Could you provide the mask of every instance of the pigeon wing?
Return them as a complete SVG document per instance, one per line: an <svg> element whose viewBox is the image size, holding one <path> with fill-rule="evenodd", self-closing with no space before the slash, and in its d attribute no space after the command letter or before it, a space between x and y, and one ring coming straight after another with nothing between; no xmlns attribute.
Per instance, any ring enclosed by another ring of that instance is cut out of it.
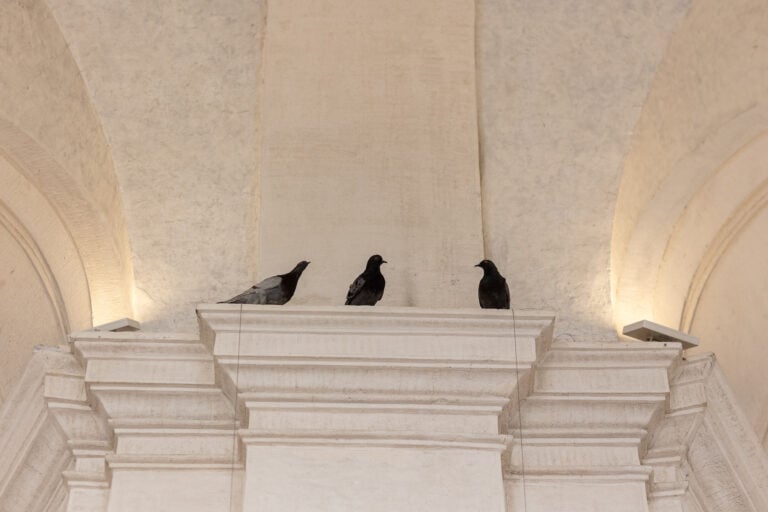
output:
<svg viewBox="0 0 768 512"><path fill-rule="evenodd" d="M280 276L273 276L262 281L240 294L226 301L226 303L243 304L262 304L266 303L268 291L269 292L279 287L282 279Z"/></svg>
<svg viewBox="0 0 768 512"><path fill-rule="evenodd" d="M504 309L510 309L510 294L508 285L506 281L506 279L504 282L505 294Z"/></svg>
<svg viewBox="0 0 768 512"><path fill-rule="evenodd" d="M346 297L346 305L350 304L350 302L354 297L360 293L364 286L366 281L362 274L357 277L355 281L350 285L349 290Z"/></svg>
<svg viewBox="0 0 768 512"><path fill-rule="evenodd" d="M278 275L279 276L274 276L267 278L253 286L255 288L263 289L274 288L279 287L282 281L282 277Z"/></svg>

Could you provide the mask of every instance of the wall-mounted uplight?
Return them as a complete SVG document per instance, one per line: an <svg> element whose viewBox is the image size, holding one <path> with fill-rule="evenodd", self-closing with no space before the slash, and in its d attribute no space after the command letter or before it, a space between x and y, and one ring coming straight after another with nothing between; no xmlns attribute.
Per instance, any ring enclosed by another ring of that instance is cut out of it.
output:
<svg viewBox="0 0 768 512"><path fill-rule="evenodd" d="M685 350L699 345L699 339L689 334L646 320L641 321L630 324L623 327L622 334L643 341L653 341L662 342L667 341L680 342Z"/></svg>
<svg viewBox="0 0 768 512"><path fill-rule="evenodd" d="M115 321L93 327L93 331L123 332L128 331L136 331L140 330L140 323L130 318L123 318Z"/></svg>

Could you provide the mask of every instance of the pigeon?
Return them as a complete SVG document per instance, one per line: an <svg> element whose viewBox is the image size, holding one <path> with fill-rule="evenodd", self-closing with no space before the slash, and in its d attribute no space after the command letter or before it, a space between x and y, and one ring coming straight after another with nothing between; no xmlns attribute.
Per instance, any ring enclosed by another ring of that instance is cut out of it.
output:
<svg viewBox="0 0 768 512"><path fill-rule="evenodd" d="M508 286L505 279L499 272L495 264L491 261L486 259L474 266L483 268L484 274L479 284L478 291L478 295L481 308L496 309L510 309L510 295Z"/></svg>
<svg viewBox="0 0 768 512"><path fill-rule="evenodd" d="M276 275L263 280L246 291L228 300L219 303L246 304L265 304L282 305L288 302L292 297L294 293L299 279L302 273L310 262L306 261L301 261L289 272L285 274Z"/></svg>
<svg viewBox="0 0 768 512"><path fill-rule="evenodd" d="M356 278L354 282L350 285L347 295L345 305L362 305L373 306L382 298L385 285L385 279L380 270L381 263L388 263L379 255L373 255L368 260L365 271Z"/></svg>

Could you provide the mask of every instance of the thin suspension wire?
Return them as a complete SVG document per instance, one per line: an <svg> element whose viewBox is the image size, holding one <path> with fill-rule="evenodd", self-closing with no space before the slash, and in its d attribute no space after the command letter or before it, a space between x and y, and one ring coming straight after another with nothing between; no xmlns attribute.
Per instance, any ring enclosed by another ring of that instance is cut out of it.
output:
<svg viewBox="0 0 768 512"><path fill-rule="evenodd" d="M236 362L236 368L234 384L233 410L232 437L232 454L231 463L230 486L230 490L229 511L232 512L234 500L234 495L235 481L234 476L236 460L237 446L237 438L238 434L237 429L238 420L237 409L239 382L240 354L243 308L243 304L240 303L237 341Z"/></svg>
<svg viewBox="0 0 768 512"><path fill-rule="evenodd" d="M520 367L519 369L518 347L516 331L516 316L514 308L510 307L513 320L513 333L515 357L515 375L517 383L516 387L518 415L518 429L520 444L521 470L523 495L524 511L527 512L527 497L525 473L524 440L523 433L522 410L522 406L520 396L520 387L521 383L519 377Z"/></svg>

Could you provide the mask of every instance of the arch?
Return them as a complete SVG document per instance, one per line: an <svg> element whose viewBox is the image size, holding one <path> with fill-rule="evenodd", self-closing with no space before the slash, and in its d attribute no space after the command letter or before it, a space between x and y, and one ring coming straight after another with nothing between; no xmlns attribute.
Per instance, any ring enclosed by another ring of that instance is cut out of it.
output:
<svg viewBox="0 0 768 512"><path fill-rule="evenodd" d="M765 227L768 222L768 93L764 85L768 79L768 34L763 30L768 19L768 5L759 0L738 0L727 5L715 0L697 0L673 37L649 92L626 159L616 204L611 247L611 291L616 329L644 317L697 335L701 341L700 350L714 351L758 436L765 438L768 427L767 386L768 379L758 362L765 359L764 334L768 328L765 307L768 303L768 264L764 263Z"/></svg>
<svg viewBox="0 0 768 512"><path fill-rule="evenodd" d="M84 329L96 323L102 323L133 314L130 298L132 279L129 259L120 252L120 238L128 238L123 228L121 232L108 222L109 216L98 208L87 191L31 138L5 119L0 118L0 158L6 163L0 169L0 204L5 205L3 218L7 227L11 227L44 281L61 319L61 324L67 331Z"/></svg>
<svg viewBox="0 0 768 512"><path fill-rule="evenodd" d="M614 318L617 329L641 318L652 318L661 323L688 331L695 315L696 305L707 278L737 233L768 202L768 181L764 163L768 158L768 105L754 108L736 117L709 137L706 145L702 145L677 163L673 171L657 188L648 208L640 214L629 239L622 265L614 270Z"/></svg>

